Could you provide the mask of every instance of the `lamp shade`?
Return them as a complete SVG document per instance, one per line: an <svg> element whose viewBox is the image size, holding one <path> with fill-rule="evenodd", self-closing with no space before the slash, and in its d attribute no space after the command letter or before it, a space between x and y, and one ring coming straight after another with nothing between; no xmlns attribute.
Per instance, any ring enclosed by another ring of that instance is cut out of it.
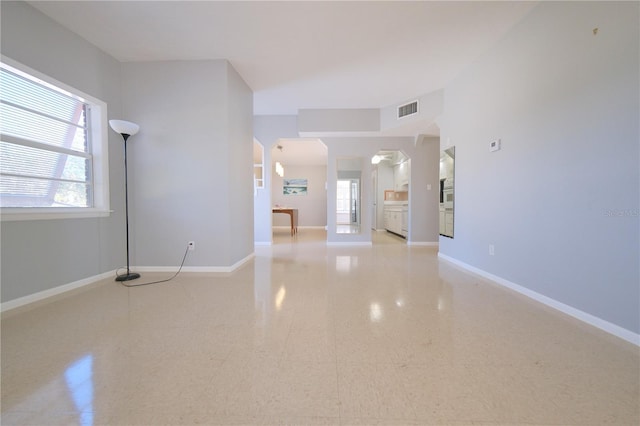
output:
<svg viewBox="0 0 640 426"><path fill-rule="evenodd" d="M120 120L109 120L110 127L116 132L120 134L135 135L139 131L140 127L136 124L128 121Z"/></svg>

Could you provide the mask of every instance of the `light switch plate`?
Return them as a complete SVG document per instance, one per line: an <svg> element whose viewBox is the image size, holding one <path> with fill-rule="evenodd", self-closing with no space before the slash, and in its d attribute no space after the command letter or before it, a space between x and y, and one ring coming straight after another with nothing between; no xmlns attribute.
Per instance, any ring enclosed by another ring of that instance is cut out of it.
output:
<svg viewBox="0 0 640 426"><path fill-rule="evenodd" d="M501 149L501 140L499 139L497 139L490 142L490 146L489 148L492 153Z"/></svg>

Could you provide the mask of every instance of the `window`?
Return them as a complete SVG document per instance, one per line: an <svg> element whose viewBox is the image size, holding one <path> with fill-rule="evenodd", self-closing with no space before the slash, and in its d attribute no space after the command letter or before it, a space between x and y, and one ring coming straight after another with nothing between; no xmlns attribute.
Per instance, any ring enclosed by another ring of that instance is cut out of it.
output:
<svg viewBox="0 0 640 426"><path fill-rule="evenodd" d="M253 146L253 154L254 186L254 195L256 195L255 189L260 188L264 188L264 166L263 168L264 158L263 147L254 137Z"/></svg>
<svg viewBox="0 0 640 426"><path fill-rule="evenodd" d="M76 216L79 214L93 216L106 214L108 208L108 189L106 147L106 104L30 70L25 72L26 67L8 63L4 57L0 66L0 204L3 220Z"/></svg>
<svg viewBox="0 0 640 426"><path fill-rule="evenodd" d="M348 214L350 210L350 202L351 198L350 189L350 180L337 180L336 209L337 213L344 213Z"/></svg>

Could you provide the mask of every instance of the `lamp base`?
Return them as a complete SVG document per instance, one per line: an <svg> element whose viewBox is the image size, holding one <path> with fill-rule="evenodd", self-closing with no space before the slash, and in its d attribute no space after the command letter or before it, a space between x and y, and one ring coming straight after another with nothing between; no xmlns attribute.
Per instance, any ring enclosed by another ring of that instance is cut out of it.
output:
<svg viewBox="0 0 640 426"><path fill-rule="evenodd" d="M125 274L119 275L116 277L115 281L119 282L126 281L134 280L135 279L140 278L141 275L138 273L130 272Z"/></svg>

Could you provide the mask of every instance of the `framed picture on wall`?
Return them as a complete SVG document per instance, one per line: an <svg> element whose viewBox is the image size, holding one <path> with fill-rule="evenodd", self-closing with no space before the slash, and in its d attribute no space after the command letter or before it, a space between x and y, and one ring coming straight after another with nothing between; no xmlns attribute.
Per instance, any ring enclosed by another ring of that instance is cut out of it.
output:
<svg viewBox="0 0 640 426"><path fill-rule="evenodd" d="M307 188L308 184L307 179L283 179L283 195L299 196L300 195L307 195Z"/></svg>

